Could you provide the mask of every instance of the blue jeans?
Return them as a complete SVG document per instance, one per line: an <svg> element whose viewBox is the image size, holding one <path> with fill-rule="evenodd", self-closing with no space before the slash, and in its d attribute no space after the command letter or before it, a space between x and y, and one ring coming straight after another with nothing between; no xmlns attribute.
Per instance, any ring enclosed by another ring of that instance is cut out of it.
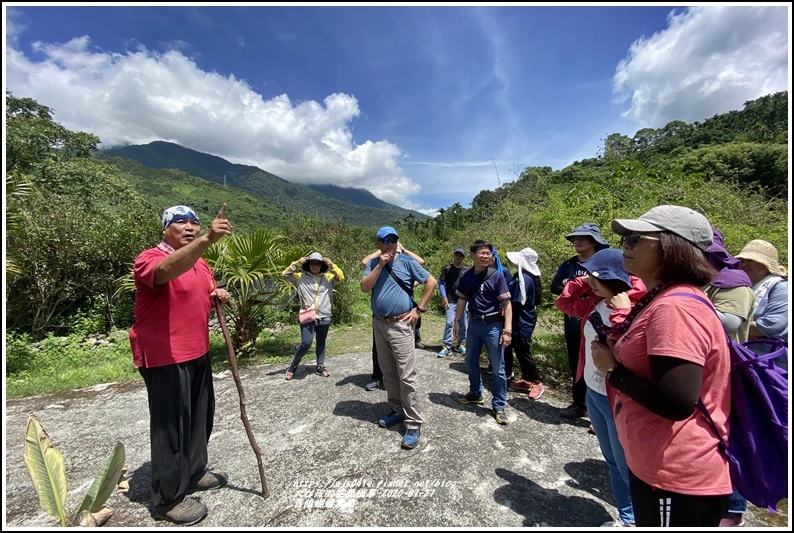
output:
<svg viewBox="0 0 794 533"><path fill-rule="evenodd" d="M316 365L318 368L323 367L326 354L325 346L331 320L330 318L324 318L300 325L301 337L301 343L297 346L294 358L290 366L294 369L299 365L303 357L307 353L316 337L316 344L315 348L316 356Z"/></svg>
<svg viewBox="0 0 794 533"><path fill-rule="evenodd" d="M453 337L452 336L455 316L457 307L457 303L449 302L449 306L445 313L446 322L443 337L443 346L451 349ZM465 307L458 325L458 341L457 345L460 346L466 338L468 312Z"/></svg>
<svg viewBox="0 0 794 533"><path fill-rule="evenodd" d="M629 486L629 471L622 446L619 442L616 427L607 396L599 393L587 386L586 401L589 416L603 455L608 465L613 494L618 512L619 519L626 524L634 524L635 522Z"/></svg>
<svg viewBox="0 0 794 533"><path fill-rule="evenodd" d="M747 500L739 493L734 486L733 493L729 496L728 505L728 512L736 514L742 514L746 513L747 509Z"/></svg>
<svg viewBox="0 0 794 533"><path fill-rule="evenodd" d="M469 392L478 396L482 395L483 386L479 361L479 357L484 346L489 356L490 366L492 373L491 381L492 405L494 409L500 410L505 408L507 387L502 349L499 344L502 328L502 323L487 324L483 319L474 319L469 321L466 339L467 352L465 356L465 362L469 380Z"/></svg>

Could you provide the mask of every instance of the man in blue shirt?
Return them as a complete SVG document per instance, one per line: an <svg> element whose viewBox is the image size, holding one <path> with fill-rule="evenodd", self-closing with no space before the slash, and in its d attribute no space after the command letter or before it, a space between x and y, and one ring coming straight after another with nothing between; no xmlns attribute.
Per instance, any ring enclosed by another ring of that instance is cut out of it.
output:
<svg viewBox="0 0 794 533"><path fill-rule="evenodd" d="M509 423L505 413L507 384L502 350L510 344L512 333L511 329L503 329L503 324L512 325L511 295L505 277L499 270L488 267L493 257L493 244L483 240L477 240L470 246L474 267L462 274L456 293L459 299L453 330L454 337L458 335L458 322L466 308L469 314L466 342L467 348L465 359L466 368L469 379L469 392L465 395L456 398L459 403L468 404L483 404L482 394L483 386L479 363L479 359L483 346L487 350L492 374L491 382L492 404L492 411L497 423L504 425Z"/></svg>
<svg viewBox="0 0 794 533"><path fill-rule="evenodd" d="M373 315L373 329L379 365L383 373L383 382L392 411L378 421L379 426L386 428L405 421L406 430L400 446L405 449L414 449L418 444L423 419L418 397L419 384L415 361L414 325L419 320L437 285L436 279L416 261L396 252L399 238L396 229L386 226L377 231L376 243L381 255L370 260L365 268L361 286L363 292L372 292L371 307ZM425 285L419 303L414 302L412 295L414 282Z"/></svg>

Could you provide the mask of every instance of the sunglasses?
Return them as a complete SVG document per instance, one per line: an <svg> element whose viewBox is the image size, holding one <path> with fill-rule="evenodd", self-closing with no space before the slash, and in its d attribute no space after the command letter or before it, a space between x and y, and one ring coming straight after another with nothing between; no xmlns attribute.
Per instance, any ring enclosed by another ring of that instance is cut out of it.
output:
<svg viewBox="0 0 794 533"><path fill-rule="evenodd" d="M659 238L643 235L636 233L634 233L621 237L620 245L622 246L626 245L633 248L640 239L654 241L660 241Z"/></svg>
<svg viewBox="0 0 794 533"><path fill-rule="evenodd" d="M387 244L396 244L398 241L398 237L394 236L387 236L387 237L380 239L382 243Z"/></svg>

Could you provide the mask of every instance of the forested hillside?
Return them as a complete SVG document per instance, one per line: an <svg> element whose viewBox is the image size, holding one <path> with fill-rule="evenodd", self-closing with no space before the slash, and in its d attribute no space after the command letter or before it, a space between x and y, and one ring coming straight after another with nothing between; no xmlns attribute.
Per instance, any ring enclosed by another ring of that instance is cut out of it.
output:
<svg viewBox="0 0 794 533"><path fill-rule="evenodd" d="M362 226L377 224L385 220L389 222L399 220L410 214L419 219L425 219L426 215L380 201L367 191L324 185L306 186L288 181L259 168L247 165L234 164L222 158L186 148L176 144L162 141L156 141L145 145L136 145L103 150L97 154L104 158L124 158L139 162L142 166L154 169L172 169L218 184L250 192L273 205L273 209L267 208L270 212L262 216L272 221L282 220L284 212L298 212L304 215L343 219L351 225ZM134 182L141 183L130 171L124 174ZM170 183L167 175L160 175L165 181L160 185L167 188ZM179 190L179 184L175 183L174 188Z"/></svg>
<svg viewBox="0 0 794 533"><path fill-rule="evenodd" d="M264 199L231 187L197 178L200 168L185 172L148 169L133 162L94 157L100 139L89 133L68 131L55 121L52 110L31 99L6 95L6 220L7 242L6 269L7 329L39 339L46 334L130 326L131 297L124 289L135 254L159 241L162 206L183 203L197 207L201 216L214 216L221 202L229 203L228 215L237 233L208 255L222 278L257 281L253 286L279 290L279 271L298 254L319 250L342 267L351 282L338 285L334 316L341 323L354 323L366 316L366 297L358 288L359 259L374 249L374 229L390 220L379 219L363 228L347 219L325 219L310 209L286 209L272 192ZM612 218L638 216L654 206L667 203L685 205L704 213L724 234L727 248L735 254L751 239L764 238L777 246L783 265L788 265L788 93L783 92L746 103L743 109L693 124L674 122L658 130L642 129L632 138L610 134L599 154L560 170L527 166L516 180L479 193L468 208L457 204L441 209L438 217L423 219L411 214L394 221L406 246L426 258L426 267L436 276L451 257L452 250L481 237L493 241L501 254L529 246L537 250L545 288L560 262L574 253L564 235L586 220L599 223L606 238L615 246L619 239L609 231ZM257 303L271 302L272 293L249 296ZM252 318L261 329L270 319L262 313ZM546 290L544 309L553 314L552 297Z"/></svg>

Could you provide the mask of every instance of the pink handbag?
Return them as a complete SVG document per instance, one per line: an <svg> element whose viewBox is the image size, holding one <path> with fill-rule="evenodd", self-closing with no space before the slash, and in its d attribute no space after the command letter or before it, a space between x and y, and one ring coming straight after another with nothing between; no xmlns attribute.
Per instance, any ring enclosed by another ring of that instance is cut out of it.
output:
<svg viewBox="0 0 794 533"><path fill-rule="evenodd" d="M316 310L314 306L307 309L301 309L299 312L299 323L304 324L312 322L316 319Z"/></svg>

